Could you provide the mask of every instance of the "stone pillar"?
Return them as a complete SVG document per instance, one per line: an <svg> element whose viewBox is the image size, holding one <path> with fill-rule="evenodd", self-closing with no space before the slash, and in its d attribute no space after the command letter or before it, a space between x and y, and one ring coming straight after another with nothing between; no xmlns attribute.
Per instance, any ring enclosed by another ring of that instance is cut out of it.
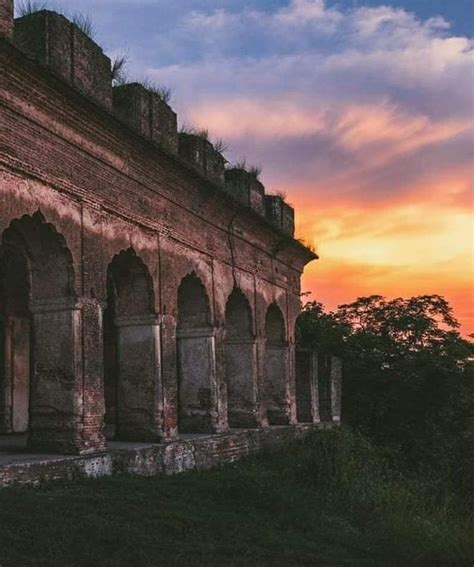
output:
<svg viewBox="0 0 474 567"><path fill-rule="evenodd" d="M331 416L333 422L339 423L341 419L341 402L342 380L342 361L339 357L331 356L331 368L330 372L331 392Z"/></svg>
<svg viewBox="0 0 474 567"><path fill-rule="evenodd" d="M8 376L9 394L9 400L10 404L9 411L10 431L14 433L24 433L28 430L29 420L30 374L30 353L31 323L28 317L9 316L7 320L5 353L6 351L6 376Z"/></svg>
<svg viewBox="0 0 474 567"><path fill-rule="evenodd" d="M14 22L14 4L13 0L0 0L0 37L4 37L9 39L13 37Z"/></svg>
<svg viewBox="0 0 474 567"><path fill-rule="evenodd" d="M215 347L215 365L217 396L217 415L216 432L224 432L229 430L228 409L228 385L226 379L226 343L225 339L226 333L224 327L217 327L214 329Z"/></svg>
<svg viewBox="0 0 474 567"><path fill-rule="evenodd" d="M294 342L290 342L288 346L288 369L286 386L287 390L288 415L289 423L292 424L297 424L296 401L296 350Z"/></svg>
<svg viewBox="0 0 474 567"><path fill-rule="evenodd" d="M2 316L0 316L0 434L9 433L11 428L10 403L10 394L11 390L9 378L10 373L7 370L9 364L7 358L8 349L7 346L7 328L6 319Z"/></svg>
<svg viewBox="0 0 474 567"><path fill-rule="evenodd" d="M265 366L266 352L265 345L266 341L263 337L259 336L255 340L256 356L257 389L258 421L258 425L261 427L267 427L269 426L267 414L267 406L268 408L266 383Z"/></svg>
<svg viewBox="0 0 474 567"><path fill-rule="evenodd" d="M94 301L84 306L81 301L67 300L36 302L30 307L33 314L33 368L31 380L29 446L32 450L62 453L86 453L103 449L104 445L102 418L103 414L103 402L97 400L102 383L101 347L96 350L90 348L92 343L102 344L101 306Z"/></svg>
<svg viewBox="0 0 474 567"><path fill-rule="evenodd" d="M319 423L320 419L319 412L318 372L318 357L316 351L306 350L296 350L296 395L297 417L299 423Z"/></svg>
<svg viewBox="0 0 474 567"><path fill-rule="evenodd" d="M172 316L164 314L161 318L161 356L163 392L163 434L166 440L172 440L176 438L178 434L178 381L177 356L176 319Z"/></svg>
<svg viewBox="0 0 474 567"><path fill-rule="evenodd" d="M219 428L218 397L218 388L216 372L216 343L213 328L197 328L179 331L177 335L178 351L178 427L180 433L202 433L217 432Z"/></svg>
<svg viewBox="0 0 474 567"><path fill-rule="evenodd" d="M159 441L163 435L162 422L163 406L162 399L161 370L160 327L156 317L119 318L115 320L118 330L118 386L116 439L133 441Z"/></svg>
<svg viewBox="0 0 474 567"><path fill-rule="evenodd" d="M91 451L105 447L104 423L105 406L104 389L104 365L103 342L103 318L104 302L91 298L84 298L80 301L82 321L83 370L83 415L82 432L85 448Z"/></svg>
<svg viewBox="0 0 474 567"><path fill-rule="evenodd" d="M332 421L331 396L330 363L330 357L323 353L318 354L318 381L319 403L319 408L320 420L324 422Z"/></svg>
<svg viewBox="0 0 474 567"><path fill-rule="evenodd" d="M273 344L267 342L265 349L265 375L267 398L267 411L268 421L270 425L289 425L292 421L289 393L290 355L289 346L286 344Z"/></svg>
<svg viewBox="0 0 474 567"><path fill-rule="evenodd" d="M1 393L0 398L0 431L4 433L24 433L28 430L29 418L30 374L30 357L31 323L29 317L8 315L2 319L0 333L1 348L0 359L1 363L0 376Z"/></svg>
<svg viewBox="0 0 474 567"><path fill-rule="evenodd" d="M254 338L236 338L225 341L226 372L229 426L233 428L255 428L261 426L257 366L257 344Z"/></svg>

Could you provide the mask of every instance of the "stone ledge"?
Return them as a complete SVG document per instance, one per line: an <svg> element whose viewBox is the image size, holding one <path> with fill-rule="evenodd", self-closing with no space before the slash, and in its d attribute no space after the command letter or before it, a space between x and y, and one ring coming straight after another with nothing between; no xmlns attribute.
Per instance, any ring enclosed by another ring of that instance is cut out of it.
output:
<svg viewBox="0 0 474 567"><path fill-rule="evenodd" d="M334 426L330 422L320 424L300 424L293 426L275 426L267 428L236 430L220 434L184 435L178 440L166 443L155 444L111 442L105 452L80 456L42 455L26 454L13 447L0 448L0 488L11 486L39 486L45 482L60 481L71 481L76 479L105 477L117 474L126 474L142 476L152 476L160 474L174 474L190 470L203 470L234 461L248 455L265 449L277 447L287 441L295 440L316 429Z"/></svg>

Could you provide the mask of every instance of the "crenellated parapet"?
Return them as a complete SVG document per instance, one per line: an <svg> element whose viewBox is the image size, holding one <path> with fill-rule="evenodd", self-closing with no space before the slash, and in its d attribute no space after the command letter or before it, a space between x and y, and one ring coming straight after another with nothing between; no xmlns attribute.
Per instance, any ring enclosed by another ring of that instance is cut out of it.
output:
<svg viewBox="0 0 474 567"><path fill-rule="evenodd" d="M225 190L235 199L259 214L265 216L265 203L264 205L265 190L264 186L253 173L249 172L242 168L236 167L225 170Z"/></svg>
<svg viewBox="0 0 474 567"><path fill-rule="evenodd" d="M177 115L161 96L139 83L130 83L113 88L113 107L116 114L137 132L149 139L162 145L176 154L178 147Z"/></svg>
<svg viewBox="0 0 474 567"><path fill-rule="evenodd" d="M180 157L192 165L201 173L214 182L222 183L224 179L226 161L222 154L216 150L211 142L203 135L190 133L180 132L178 138L178 152Z"/></svg>
<svg viewBox="0 0 474 567"><path fill-rule="evenodd" d="M146 85L136 82L113 86L111 62L100 46L96 43L77 25L61 14L48 10L41 10L14 20L13 0L0 0L0 36L13 41L19 49L77 89L86 96L107 109L130 128L149 141L165 149L193 168L198 174L215 184L237 203L263 218L276 229L290 237L294 236L294 210L278 195L265 195L265 188L255 173L240 166L226 167L227 161L218 147L210 142L206 135L194 131L178 133L177 116L161 92Z"/></svg>
<svg viewBox="0 0 474 567"><path fill-rule="evenodd" d="M62 15L48 10L42 10L16 19L14 29L14 40L18 47L30 56L49 68L86 95L91 97L107 107L112 107L112 85L111 60L103 53L102 49L75 24Z"/></svg>
<svg viewBox="0 0 474 567"><path fill-rule="evenodd" d="M279 195L265 195L265 213L268 220L275 226L287 234L293 236L295 227L294 214L294 208L287 203L285 201L283 197Z"/></svg>

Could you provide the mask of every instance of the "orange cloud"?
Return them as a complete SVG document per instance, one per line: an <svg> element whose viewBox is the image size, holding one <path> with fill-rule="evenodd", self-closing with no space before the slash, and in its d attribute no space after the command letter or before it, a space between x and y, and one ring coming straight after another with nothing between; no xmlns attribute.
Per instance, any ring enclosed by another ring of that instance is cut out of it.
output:
<svg viewBox="0 0 474 567"><path fill-rule="evenodd" d="M473 216L469 210L443 208L434 204L403 204L395 208L383 208L367 210L353 210L335 207L326 214L309 211L301 216L298 226L299 233L316 242L321 259L307 267L303 282L303 291L311 291L313 298L323 302L329 309L334 309L338 304L351 301L357 297L376 293L391 297L438 293L445 296L451 303L462 325L462 333L474 333L474 292L472 284L474 280L473 243Z"/></svg>

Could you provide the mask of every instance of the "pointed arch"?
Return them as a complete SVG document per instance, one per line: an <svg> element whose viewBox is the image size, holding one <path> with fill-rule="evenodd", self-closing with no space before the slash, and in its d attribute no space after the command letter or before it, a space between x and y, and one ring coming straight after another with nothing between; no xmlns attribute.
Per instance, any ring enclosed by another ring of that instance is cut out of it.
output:
<svg viewBox="0 0 474 567"><path fill-rule="evenodd" d="M105 418L107 436L127 440L156 440L159 436L159 376L159 331L155 309L155 301L153 279L147 266L131 247L115 255L107 269L107 305L104 313L103 326L104 348L104 376Z"/></svg>
<svg viewBox="0 0 474 567"><path fill-rule="evenodd" d="M252 313L249 301L243 292L238 288L234 288L228 299L226 306L225 328L226 332L225 349L225 374L227 389L228 420L230 427L258 427L258 408L257 403L258 397L256 355L256 345Z"/></svg>
<svg viewBox="0 0 474 567"><path fill-rule="evenodd" d="M286 343L286 335L285 324L283 314L280 308L276 303L272 303L267 310L265 321L265 333L267 344L274 345L281 345Z"/></svg>
<svg viewBox="0 0 474 567"><path fill-rule="evenodd" d="M72 312L77 298L75 287L75 275L72 255L63 236L38 210L35 214L13 219L1 235L0 252L0 331L2 346L0 350L0 421L4 431L23 432L29 429L30 445L54 446L66 445L70 451L74 444L71 424L75 419L76 404L70 384L76 378L75 350ZM57 440L51 432L57 431ZM56 416L59 411L62 419Z"/></svg>
<svg viewBox="0 0 474 567"><path fill-rule="evenodd" d="M183 278L178 289L177 296L178 313L177 320L177 355L178 377L178 428L181 433L194 433L215 431L217 420L217 389L215 359L215 340L211 318L209 298L204 285L194 271Z"/></svg>
<svg viewBox="0 0 474 567"><path fill-rule="evenodd" d="M209 327L211 326L210 317L210 309L209 298L204 284L194 271L183 278L178 289L178 321L177 319L178 330Z"/></svg>
<svg viewBox="0 0 474 567"><path fill-rule="evenodd" d="M279 425L288 424L290 420L289 387L289 348L286 339L286 329L283 314L278 305L274 302L268 307L265 320L265 336L266 340L265 351L265 374L268 421L270 425Z"/></svg>

